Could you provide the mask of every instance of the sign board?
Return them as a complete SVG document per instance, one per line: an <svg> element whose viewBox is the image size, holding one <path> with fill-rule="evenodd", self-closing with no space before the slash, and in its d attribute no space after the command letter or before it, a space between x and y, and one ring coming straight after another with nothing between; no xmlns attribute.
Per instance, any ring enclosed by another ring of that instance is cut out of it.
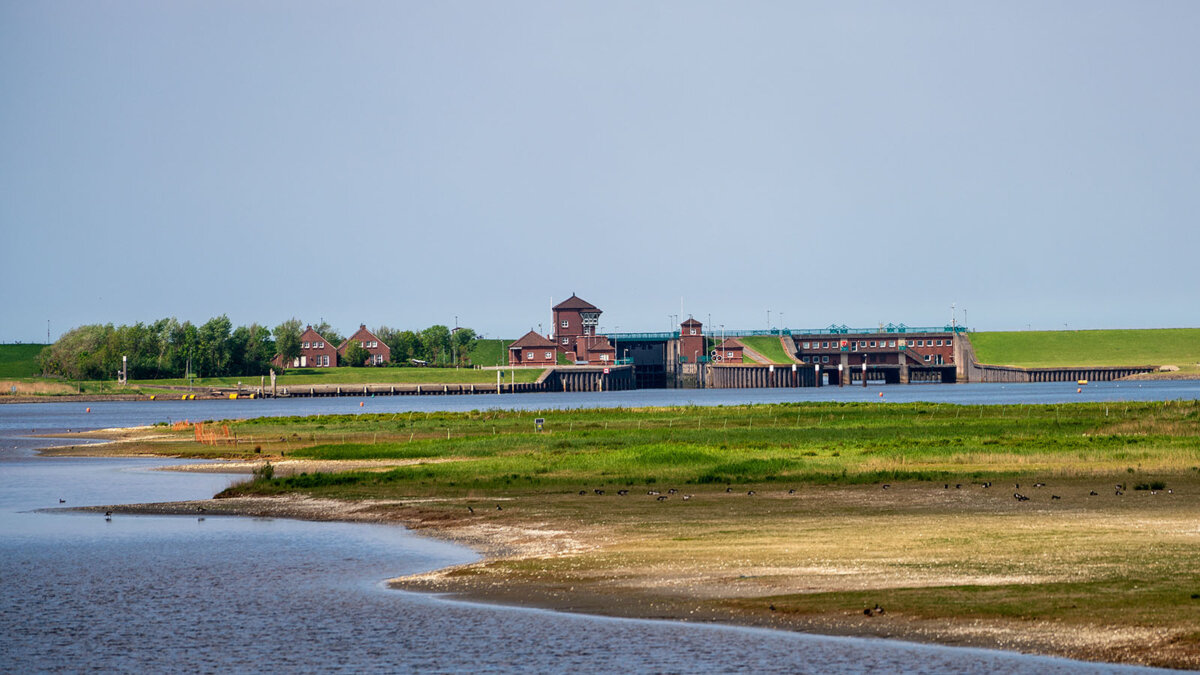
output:
<svg viewBox="0 0 1200 675"><path fill-rule="evenodd" d="M535 418L534 423L535 421L535 431L539 432L543 431L545 419L543 418Z"/></svg>
<svg viewBox="0 0 1200 675"><path fill-rule="evenodd" d="M603 369L603 374L609 374L610 372L609 367L608 369L607 367Z"/></svg>
<svg viewBox="0 0 1200 675"><path fill-rule="evenodd" d="M774 365L770 365L769 367L769 371L770 373L774 373L775 371L775 367Z"/></svg>

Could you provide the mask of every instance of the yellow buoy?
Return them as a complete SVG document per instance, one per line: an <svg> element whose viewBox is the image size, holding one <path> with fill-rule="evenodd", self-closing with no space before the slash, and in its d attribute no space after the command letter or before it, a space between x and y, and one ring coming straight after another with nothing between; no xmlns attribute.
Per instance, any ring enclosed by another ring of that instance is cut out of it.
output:
<svg viewBox="0 0 1200 675"><path fill-rule="evenodd" d="M1084 385L1088 384L1088 380L1084 379L1079 379L1081 380L1077 380L1077 384L1080 385Z"/></svg>
<svg viewBox="0 0 1200 675"><path fill-rule="evenodd" d="M229 395L229 399L233 400L238 398L238 394L236 393L232 393L230 394Z"/></svg>

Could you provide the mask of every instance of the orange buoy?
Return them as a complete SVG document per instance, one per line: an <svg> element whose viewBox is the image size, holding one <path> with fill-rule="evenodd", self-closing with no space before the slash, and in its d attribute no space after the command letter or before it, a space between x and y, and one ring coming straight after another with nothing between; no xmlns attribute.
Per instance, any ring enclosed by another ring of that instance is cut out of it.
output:
<svg viewBox="0 0 1200 675"><path fill-rule="evenodd" d="M1081 388L1077 388L1077 393L1081 393L1082 389Z"/></svg>
<svg viewBox="0 0 1200 675"><path fill-rule="evenodd" d="M360 407L363 407L364 406L364 402L361 402L360 400Z"/></svg>
<svg viewBox="0 0 1200 675"><path fill-rule="evenodd" d="M91 408L89 407L87 407L86 410L87 413L89 413L91 412Z"/></svg>
<svg viewBox="0 0 1200 675"><path fill-rule="evenodd" d="M883 392L879 392L879 397L883 397Z"/></svg>

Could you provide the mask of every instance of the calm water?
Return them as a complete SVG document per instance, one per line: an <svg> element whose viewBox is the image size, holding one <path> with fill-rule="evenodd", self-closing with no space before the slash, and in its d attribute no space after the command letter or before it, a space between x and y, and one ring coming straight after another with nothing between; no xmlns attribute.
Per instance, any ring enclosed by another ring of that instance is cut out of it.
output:
<svg viewBox="0 0 1200 675"><path fill-rule="evenodd" d="M223 488L235 477L151 471L162 459L37 458L31 448L46 442L22 437L32 431L143 424L171 419L357 411L359 398L287 401L218 401L91 404L91 415L78 403L0 405L0 671L207 672L559 672L567 670L657 672L840 672L874 669L890 672L1130 672L1137 670L991 651L942 648L875 640L818 637L771 631L678 623L610 619L462 603L384 588L385 578L477 559L471 550L415 536L398 527L245 518L124 516L35 511L67 501L67 506L203 498ZM493 407L570 407L694 402L700 404L809 399L809 389L689 392L367 399L366 410L463 409ZM888 400L953 400L1000 403L1021 400L1076 400L1074 390L1043 383L1021 394L1022 386L882 387ZM1151 383L1156 386L1085 389L1093 400L1196 397L1196 383ZM847 390L814 390L841 399L868 396Z"/></svg>

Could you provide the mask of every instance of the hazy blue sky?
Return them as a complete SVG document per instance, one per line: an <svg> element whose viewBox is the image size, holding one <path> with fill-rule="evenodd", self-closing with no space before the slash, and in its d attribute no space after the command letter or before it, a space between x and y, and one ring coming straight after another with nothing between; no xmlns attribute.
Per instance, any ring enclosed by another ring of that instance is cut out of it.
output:
<svg viewBox="0 0 1200 675"><path fill-rule="evenodd" d="M226 312L235 324L324 319L345 333L361 324L415 327L458 321L488 335L514 337L549 320L549 304L575 293L601 307L605 330L665 330L679 309L730 327L766 327L768 310L792 327L946 323L953 302L977 329L1200 326L1197 214L1200 201L1200 5L1196 2L547 2L72 2L0 0L0 341L36 341L83 323L148 321L169 315L198 322Z"/></svg>

